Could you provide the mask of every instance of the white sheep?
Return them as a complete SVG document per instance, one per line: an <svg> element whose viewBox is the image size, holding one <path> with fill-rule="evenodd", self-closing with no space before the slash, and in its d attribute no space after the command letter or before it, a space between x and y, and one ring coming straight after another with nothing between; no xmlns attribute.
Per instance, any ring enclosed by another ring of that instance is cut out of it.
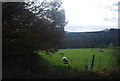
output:
<svg viewBox="0 0 120 81"><path fill-rule="evenodd" d="M103 52L105 50L101 49L98 49L101 51L99 52Z"/></svg>
<svg viewBox="0 0 120 81"><path fill-rule="evenodd" d="M68 64L68 59L65 57L63 57L62 60L64 64Z"/></svg>
<svg viewBox="0 0 120 81"><path fill-rule="evenodd" d="M62 52L59 53L62 55L64 55L64 53Z"/></svg>

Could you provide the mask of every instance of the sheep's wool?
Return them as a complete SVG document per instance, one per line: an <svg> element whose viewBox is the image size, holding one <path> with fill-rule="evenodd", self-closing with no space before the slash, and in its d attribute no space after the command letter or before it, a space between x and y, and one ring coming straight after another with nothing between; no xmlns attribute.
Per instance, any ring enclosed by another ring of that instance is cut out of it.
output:
<svg viewBox="0 0 120 81"><path fill-rule="evenodd" d="M68 61L66 57L63 57L62 59L64 64L68 64Z"/></svg>

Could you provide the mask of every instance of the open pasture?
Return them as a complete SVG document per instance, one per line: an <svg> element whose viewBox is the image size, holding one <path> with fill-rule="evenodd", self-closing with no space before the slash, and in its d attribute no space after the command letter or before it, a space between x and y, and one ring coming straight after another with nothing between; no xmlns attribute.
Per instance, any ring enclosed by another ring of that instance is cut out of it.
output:
<svg viewBox="0 0 120 81"><path fill-rule="evenodd" d="M57 52L54 54L47 55L43 54L41 54L43 58L48 60L51 64L53 67L50 68L53 69L57 68L53 66L58 66L68 67L72 70L73 69L82 71L80 70L86 70L85 65L89 66L88 67L88 70L91 70L91 66L93 54L94 56L95 54L94 65L92 70L100 70L106 68L115 68L117 67L117 63L115 58L117 58L111 53L113 52L109 49L103 49L103 52L96 48L82 48L78 49L62 49ZM68 64L64 64L62 61L62 57L64 56L67 57L69 62ZM64 55L60 54L61 51L62 53L63 51ZM60 67L56 67L58 68L60 69Z"/></svg>

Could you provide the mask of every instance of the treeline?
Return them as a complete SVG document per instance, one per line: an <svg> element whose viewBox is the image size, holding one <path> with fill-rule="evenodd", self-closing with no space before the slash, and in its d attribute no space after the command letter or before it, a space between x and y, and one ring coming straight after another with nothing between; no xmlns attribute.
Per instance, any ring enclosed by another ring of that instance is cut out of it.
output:
<svg viewBox="0 0 120 81"><path fill-rule="evenodd" d="M120 29L110 29L106 31L107 30L105 30L97 32L66 32L64 38L61 42L61 48L104 48L108 47L108 46L111 42L113 46L120 46L119 41L120 40L119 37L120 33Z"/></svg>

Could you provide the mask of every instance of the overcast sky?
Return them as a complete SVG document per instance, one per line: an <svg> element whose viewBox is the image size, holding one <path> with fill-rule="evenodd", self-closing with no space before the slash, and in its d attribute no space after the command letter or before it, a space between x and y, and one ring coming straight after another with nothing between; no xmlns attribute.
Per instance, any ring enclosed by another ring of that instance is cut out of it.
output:
<svg viewBox="0 0 120 81"><path fill-rule="evenodd" d="M68 22L68 23L65 27L65 31L72 32L83 32L98 31L106 29L114 28L118 28L118 12L119 9L119 11L120 13L120 9L117 8L119 7L117 6L120 6L120 4L117 3L120 1L120 0L54 0L57 1L61 1L63 2L63 6L65 10L66 19ZM34 1L44 1L42 0L33 0ZM12 1L14 0L10 0L8 1ZM19 0L15 0L13 1L17 1ZM29 0L29 1L33 1L31 0Z"/></svg>
<svg viewBox="0 0 120 81"><path fill-rule="evenodd" d="M105 29L114 28L118 28L118 7L119 3L118 5L119 0L62 0L63 2L63 6L65 10L66 19L68 22L68 23L65 28L65 31L72 32L82 32L97 31Z"/></svg>

